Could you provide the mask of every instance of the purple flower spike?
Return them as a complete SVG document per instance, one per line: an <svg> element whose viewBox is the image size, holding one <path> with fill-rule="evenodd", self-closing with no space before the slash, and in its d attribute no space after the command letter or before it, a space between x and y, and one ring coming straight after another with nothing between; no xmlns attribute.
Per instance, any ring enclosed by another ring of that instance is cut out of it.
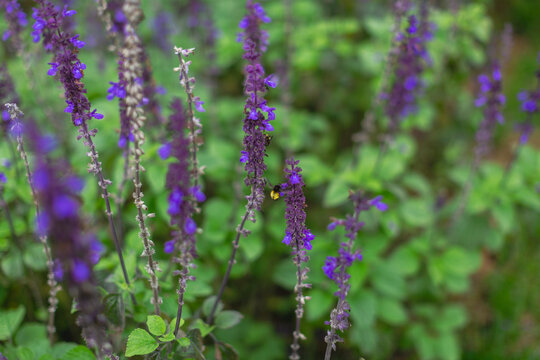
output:
<svg viewBox="0 0 540 360"><path fill-rule="evenodd" d="M502 93L502 77L499 66L495 63L492 67L491 74L491 78L484 74L479 76L478 79L480 86L480 92L479 96L475 101L475 106L484 108L483 112L484 116L476 135L475 166L478 164L483 156L488 153L491 146L491 141L496 124L504 121L501 109L505 102L505 97Z"/></svg>
<svg viewBox="0 0 540 360"><path fill-rule="evenodd" d="M325 339L329 348L335 348L335 344L343 340L337 331L344 332L349 326L349 312L350 306L346 299L350 288L349 280L350 276L347 271L354 261L361 261L362 255L358 250L354 250L354 242L358 232L365 224L358 219L361 213L375 207L381 211L387 210L387 205L382 202L382 196L377 196L374 198L370 199L361 192L351 192L349 198L354 206L354 215L349 215L343 220L334 220L328 227L329 230L333 230L338 226L343 226L345 230L345 236L349 239L341 242L337 257L332 256L328 256L322 268L324 274L338 286L338 290L335 294L338 298L337 306L331 311L330 320L325 323L330 326Z"/></svg>

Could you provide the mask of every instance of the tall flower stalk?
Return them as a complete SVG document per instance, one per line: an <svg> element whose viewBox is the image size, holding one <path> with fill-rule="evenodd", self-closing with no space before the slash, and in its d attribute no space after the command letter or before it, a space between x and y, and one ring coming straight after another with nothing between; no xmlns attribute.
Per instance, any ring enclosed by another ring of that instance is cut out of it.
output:
<svg viewBox="0 0 540 360"><path fill-rule="evenodd" d="M350 193L349 200L353 203L354 209L354 213L341 220L335 219L327 228L332 231L338 226L344 227L347 240L343 241L340 245L337 257L328 256L323 267L323 270L327 277L336 283L338 290L335 294L338 298L338 302L335 308L331 312L330 317L330 321L324 322L331 327L324 339L327 344L324 360L330 360L332 352L336 350L336 342L343 342L343 340L337 331L344 332L349 326L349 317L350 305L346 300L350 287L349 281L350 277L347 271L354 261L358 261L362 260L362 256L359 250L355 250L355 240L358 232L365 224L359 220L360 214L364 211L368 211L371 207L375 207L380 211L387 211L387 205L382 202L382 197L380 196L370 199L360 191Z"/></svg>
<svg viewBox="0 0 540 360"><path fill-rule="evenodd" d="M147 263L146 270L150 277L150 283L152 294L151 302L154 306L154 312L159 316L162 300L159 296L159 288L157 272L161 271L157 262L153 256L155 252L153 242L150 238L150 232L145 220L155 214L147 214L147 207L144 202L142 189L141 174L144 170L141 164L141 157L144 153L142 146L145 141L145 135L142 129L147 118L142 107L143 95L143 90L139 80L142 75L142 66L140 62L140 56L143 49L135 28L142 18L142 13L139 0L126 0L123 7L123 12L127 19L124 42L121 51L121 60L123 64L123 74L126 83L125 90L125 109L126 115L129 120L129 129L133 136L133 147L130 152L133 157L132 169L134 188L133 198L137 211L136 219L139 227L139 236L143 243L144 249L142 256L147 257Z"/></svg>
<svg viewBox="0 0 540 360"><path fill-rule="evenodd" d="M460 218L464 211L472 188L474 178L476 174L481 161L490 151L494 131L497 123L501 124L505 121L502 112L502 108L506 102L506 98L502 92L502 76L499 64L495 62L490 66L491 74L483 74L478 77L478 81L480 86L480 93L475 102L475 107L483 107L483 118L476 133L476 140L474 157L470 169L468 178L463 189L459 200L458 207L451 220L450 227L454 226Z"/></svg>
<svg viewBox="0 0 540 360"><path fill-rule="evenodd" d="M255 222L255 211L260 210L264 197L264 189L266 182L263 174L266 169L264 161L266 150L266 132L273 131L273 127L269 122L275 119L274 108L268 106L264 96L268 87L275 87L276 85L271 76L266 77L261 61L262 54L266 51L268 43L268 33L260 28L260 24L271 22L260 4L248 0L246 5L248 14L240 21L239 26L243 31L239 34L238 41L243 41L243 48L245 52L243 58L248 61L245 70L246 79L244 85L244 89L247 99L244 109L243 131L244 130L243 149L241 153L240 161L245 164L244 168L247 173L244 183L251 188L251 193L247 197L246 211L236 229L236 234L231 255L228 262L228 266L212 308L208 317L208 322L212 323L214 315L228 280L235 258L241 236L247 236L250 231L244 228L247 220Z"/></svg>
<svg viewBox="0 0 540 360"><path fill-rule="evenodd" d="M178 303L176 321L173 332L177 334L179 329L184 302L184 296L188 280L195 280L194 276L190 275L190 269L195 268L194 259L197 255L196 246L196 236L197 226L193 218L194 213L199 211L197 203L206 199L199 186L199 176L202 172L198 165L197 152L202 142L200 138L202 127L199 119L194 116L194 107L199 111L205 111L202 107L203 102L193 94L195 79L188 75L190 62L184 59L193 53L194 49L184 49L175 47L174 52L178 55L179 65L173 70L179 72L179 84L185 89L188 107L187 112L187 119L180 99L175 99L171 105L173 112L170 118L170 128L173 134L173 141L160 150L162 156L165 152L175 158L176 162L169 164L165 187L170 191L168 212L171 218L171 225L176 228L172 233L173 239L165 243L165 252L171 252L176 251L172 259L182 267L174 274L179 276L178 283ZM189 136L184 135L187 129Z"/></svg>
<svg viewBox="0 0 540 360"><path fill-rule="evenodd" d="M50 344L52 345L54 341L55 326L54 324L55 314L58 302L57 295L61 288L58 283L54 275L54 263L46 234L42 233L37 235L43 247L43 250L46 257L46 263L48 271L47 277L48 279L47 283L49 287L49 296L48 319L47 330ZM6 107L10 114L12 122L12 126L16 129L13 133L16 137L17 145L17 150L24 164L27 179L30 189L37 219L41 219L41 213L37 194L33 179L33 175L29 163L27 154L24 147L23 138L22 125L20 121L23 115L22 111L20 111L16 104L7 103Z"/></svg>
<svg viewBox="0 0 540 360"><path fill-rule="evenodd" d="M309 268L303 265L309 261L309 257L306 252L312 249L311 241L314 239L314 235L307 229L305 224L306 216L305 210L306 204L303 188L305 185L301 173L302 169L296 165L300 162L295 160L291 158L286 161L287 166L284 170L288 181L281 186L285 194L285 202L286 204L285 217L287 223L285 236L282 242L293 249L291 252L296 269L297 282L295 286L296 300L297 304L295 312L296 319L293 334L293 342L291 345L292 352L288 359L295 360L300 359L299 352L300 347L299 340L305 340L305 336L300 331L301 320L303 316L305 302L310 299L303 294L303 289L311 287L311 284L306 283Z"/></svg>
<svg viewBox="0 0 540 360"><path fill-rule="evenodd" d="M65 91L64 95L67 106L64 111L71 114L72 124L76 126L79 134L77 139L82 141L87 148L90 161L88 169L97 179L106 207L106 213L125 282L129 287L130 284L114 222L110 202L108 187L112 182L104 177L102 167L97 150L92 138L97 134L97 129L89 129L89 122L92 118L102 119L104 115L98 114L96 109L91 110L91 105L86 95L86 90L82 81L86 67L78 58L79 49L84 48L85 44L80 38L78 34L74 36L63 29L63 25L66 18L73 16L76 12L65 7L61 10L57 8L50 2L46 0L37 0L39 7L34 9L33 15L34 21L32 36L34 42L39 42L42 37L44 49L53 54L53 61L49 63L50 67L47 74L56 77L62 84ZM135 304L135 298L131 292L132 300Z"/></svg>

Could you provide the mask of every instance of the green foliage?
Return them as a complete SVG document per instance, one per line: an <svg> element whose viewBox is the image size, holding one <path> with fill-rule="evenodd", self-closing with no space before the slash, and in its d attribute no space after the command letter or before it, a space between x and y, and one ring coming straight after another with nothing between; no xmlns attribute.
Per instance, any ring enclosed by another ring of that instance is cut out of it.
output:
<svg viewBox="0 0 540 360"><path fill-rule="evenodd" d="M152 337L148 332L143 329L134 329L130 334L127 342L125 356L129 357L137 355L144 355L152 353L153 351L157 349L159 345L157 340Z"/></svg>

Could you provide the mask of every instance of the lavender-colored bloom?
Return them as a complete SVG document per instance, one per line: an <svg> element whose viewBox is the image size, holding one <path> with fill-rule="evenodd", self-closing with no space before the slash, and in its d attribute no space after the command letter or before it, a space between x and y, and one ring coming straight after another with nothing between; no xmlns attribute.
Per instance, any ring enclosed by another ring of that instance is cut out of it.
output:
<svg viewBox="0 0 540 360"><path fill-rule="evenodd" d="M162 144L158 150L158 155L159 155L161 159L165 160L165 159L169 158L169 157L171 153L171 144L169 143L164 143L166 144Z"/></svg>
<svg viewBox="0 0 540 360"><path fill-rule="evenodd" d="M254 208L260 209L264 193L264 172L267 166L264 162L265 152L265 131L272 131L273 129L269 122L274 119L273 108L268 107L264 95L266 91L268 79L261 63L261 57L266 49L268 42L268 33L260 28L261 23L270 21L260 4L255 3L251 0L247 0L247 14L238 25L244 30L240 35L239 39L244 42L243 47L245 52L243 58L249 62L245 68L246 77L244 88L247 99L244 109L245 116L243 129L245 133L243 142L244 148L240 161L245 163L247 174L245 181L246 185L253 187Z"/></svg>
<svg viewBox="0 0 540 360"><path fill-rule="evenodd" d="M479 163L482 157L489 152L494 129L497 123L503 124L504 118L501 111L506 99L502 93L502 76L498 64L494 64L491 68L491 72L489 75L483 74L478 77L480 88L480 93L475 102L476 107L484 107L484 116L482 121L476 134L475 167Z"/></svg>
<svg viewBox="0 0 540 360"><path fill-rule="evenodd" d="M8 25L8 29L4 33L1 40L5 41L10 38L12 39L12 43L17 51L21 51L22 49L21 34L24 29L28 23L27 16L22 10L18 0L0 0L0 8L3 8L4 12L4 17Z"/></svg>
<svg viewBox="0 0 540 360"><path fill-rule="evenodd" d="M54 276L59 279L64 278L70 293L76 300L80 311L77 322L82 329L84 337L89 347L96 347L101 355L111 353L111 347L106 337L107 322L102 313L102 306L99 294L96 290L96 284L92 269L95 258L94 254L96 249L93 238L82 233L84 226L83 221L80 216L80 205L75 191L81 186L74 186L73 176L69 176L69 165L64 162L49 160L47 152L39 147L43 141L35 126L27 126L27 133L35 154L36 170L34 180L41 208L41 231L46 231L50 240L54 256L58 261L54 267ZM44 224L42 219L47 219Z"/></svg>
<svg viewBox="0 0 540 360"><path fill-rule="evenodd" d="M0 104L13 103L19 103L20 100L18 95L15 90L14 84L5 64L1 64L0 67ZM12 126L12 122L11 117L9 113L6 109L2 109L2 121L0 121L0 126L3 130L5 134L11 132Z"/></svg>
<svg viewBox="0 0 540 360"><path fill-rule="evenodd" d="M347 270L354 262L362 260L362 256L359 250L354 250L354 242L358 232L365 224L358 219L361 213L368 210L372 207L376 207L380 211L387 211L387 205L382 202L382 195L371 199L359 191L350 194L349 198L354 206L354 215L347 215L345 219L334 219L327 228L332 231L338 226L343 226L345 230L345 235L348 239L340 244L337 257L328 256L322 269L326 276L337 284L338 290L335 294L338 298L338 305L331 311L330 321L324 322L331 327L328 331L325 340L327 347L326 353L328 358L332 350L336 351L336 343L344 340L336 333L337 329L341 332L345 331L349 326L349 314L350 306L346 299L346 297L350 289L349 281L350 277Z"/></svg>
<svg viewBox="0 0 540 360"><path fill-rule="evenodd" d="M537 70L535 74L537 79L537 85L536 89L529 91L523 91L518 94L518 99L521 103L521 109L526 115L526 120L523 122L517 125L517 129L521 132L520 141L521 144L526 144L530 135L534 129L531 121L533 116L539 112L540 106L540 70ZM540 52L538 55L538 62L540 65Z"/></svg>
<svg viewBox="0 0 540 360"><path fill-rule="evenodd" d="M7 182L7 178L5 174L2 172L0 172L0 181L1 183L5 183Z"/></svg>
<svg viewBox="0 0 540 360"><path fill-rule="evenodd" d="M386 100L386 113L390 120L389 131L390 137L396 132L402 119L416 110L416 99L423 86L421 76L425 66L431 61L426 48L426 42L432 38L432 30L433 26L428 20L428 13L427 2L423 1L420 10L420 21L414 14L408 17L409 24L405 33L398 33L396 38L398 43L396 48L398 52L395 60L396 64L394 82L388 94L381 94L382 98ZM408 9L409 3L400 4L404 9Z"/></svg>
<svg viewBox="0 0 540 360"><path fill-rule="evenodd" d="M306 282L309 269L303 265L309 261L309 257L306 252L312 249L312 241L315 237L305 225L306 215L305 211L306 203L303 191L304 183L301 173L302 169L297 166L299 162L291 158L286 161L287 166L284 170L287 177L287 183L283 184L282 188L286 189L284 195L286 205L285 216L287 224L284 238L282 242L291 247L291 251L294 263L297 269L297 282L295 288L297 305L295 313L296 315L296 327L293 336L292 352L289 359L299 359L298 351L300 347L299 340L304 337L300 332L300 320L303 316L305 302L307 299L303 294L303 289L312 286Z"/></svg>

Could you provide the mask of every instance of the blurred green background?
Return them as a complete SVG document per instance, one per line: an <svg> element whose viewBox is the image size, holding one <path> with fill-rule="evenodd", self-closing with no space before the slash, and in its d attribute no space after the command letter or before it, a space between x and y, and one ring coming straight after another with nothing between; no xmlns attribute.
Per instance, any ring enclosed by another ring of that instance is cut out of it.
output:
<svg viewBox="0 0 540 360"><path fill-rule="evenodd" d="M435 1L429 15L437 30L427 48L434 62L424 73L425 90L419 100L417 113L408 117L391 147L374 171L379 147L377 135L358 150L351 136L361 130L363 117L379 91L386 55L389 49L393 19L390 1L290 0L290 9L280 0L262 2L273 22L264 26L270 35L270 46L263 58L266 71L280 76L280 86L268 92L269 105L277 107L274 137L268 151L268 178L272 184L283 181L284 158L290 153L300 160L306 185L308 227L315 233L309 277L313 285L302 328L307 340L301 343L303 359L322 358L326 328L336 289L320 270L327 255L335 255L343 233L326 231L330 217L343 217L353 209L347 201L348 189L361 189L383 195L390 210L363 214L366 225L356 241L365 259L351 267L351 326L333 357L337 359L506 359L540 359L540 287L537 280L540 269L540 195L540 138L536 132L522 151L503 186L502 177L519 138L513 126L524 118L516 98L518 91L536 86L537 54L540 49L540 1L457 1L457 12L450 10L448 2ZM193 12L187 0L143 2L145 17L139 31L150 57L156 82L168 91L157 98L167 116L172 96L185 97L173 69L178 63L171 46L196 47L191 73L197 80L195 92L206 104L202 117L204 140L199 162L206 166L204 190L208 197L197 220L204 232L198 237L197 281L188 284L187 315L196 314L204 300L216 291L230 253L234 231L244 207L243 171L238 160L242 144L243 80L242 46L235 41L240 19L244 16L244 1L209 0L201 13ZM281 243L285 231L284 202L267 199L256 223L248 225L253 234L241 240L240 252L224 297L225 308L239 310L245 318L233 329L215 331L218 338L235 346L242 359L283 359L291 343L295 301L292 293L295 277L289 249ZM4 171L9 177L4 192L21 246L13 245L7 221L0 222L0 302L3 310L25 307L24 323L11 340L0 345L30 347L37 360L47 345L29 342L28 337L45 338L46 272L40 246L33 241L33 210L21 163ZM96 184L86 172L86 153L66 115L58 83L46 75L50 58L39 45L25 40L31 56L30 73L25 70L25 63L4 43L1 55L15 81L22 110L60 138L63 150L78 174L88 179L82 195L88 228L96 232L109 250L96 268L102 280L122 283ZM122 177L122 157L117 145L119 124L117 102L105 100L109 81L117 81L115 54L107 51L108 41L92 1L74 1L76 29L88 44L79 54L87 66L84 78L90 101L106 118L94 122L99 131L95 141L114 190ZM513 25L514 33L510 57L503 70L506 124L497 127L493 149L478 171L463 218L451 229L448 225L468 173L474 149L474 135L483 114L474 105L478 77L498 48L505 23ZM169 261L161 249L169 234L165 186L166 162L156 157L165 129L154 125L147 128L144 187L146 203L156 217L150 224L163 269ZM126 260L131 276L144 273L133 205L126 194L123 210ZM81 342L68 295L62 290L57 318L58 341ZM151 312L146 280L137 275L137 295L148 308L131 310L123 337ZM175 282L170 277L161 282L165 317L176 316ZM380 108L375 109L378 134L386 128L383 113ZM1 141L0 158L11 158L8 143ZM33 1L20 1L30 18ZM285 24L288 12L293 21L289 37ZM285 88L288 78L290 82L289 99Z"/></svg>

